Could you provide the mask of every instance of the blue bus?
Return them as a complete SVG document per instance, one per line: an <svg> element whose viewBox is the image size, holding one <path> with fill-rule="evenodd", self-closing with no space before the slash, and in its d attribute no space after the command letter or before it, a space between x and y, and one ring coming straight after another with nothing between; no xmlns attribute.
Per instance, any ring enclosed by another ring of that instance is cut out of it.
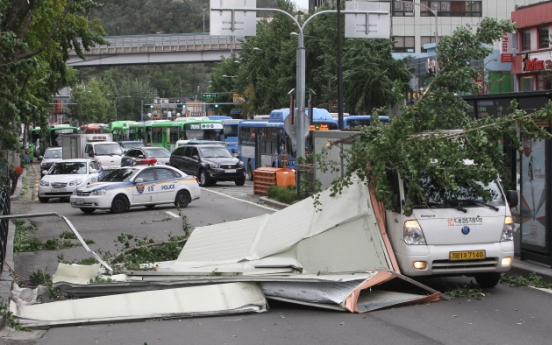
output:
<svg viewBox="0 0 552 345"><path fill-rule="evenodd" d="M337 120L333 118L329 112L325 109L321 108L313 108L313 117L310 128L312 130L333 130L338 129L338 125ZM283 108L281 109L276 109L271 111L268 121L271 122L285 122L288 117L290 113L290 108ZM308 109L305 109L305 114L309 115L308 114Z"/></svg>
<svg viewBox="0 0 552 345"><path fill-rule="evenodd" d="M262 166L277 167L284 167L284 154L287 162L285 168L296 169L296 163L291 153L291 146L288 146L289 140L287 140L283 122L272 122L261 120L243 120L238 123L238 151L241 159L244 163L246 170L246 174L249 179L253 181L253 171L257 168Z"/></svg>
<svg viewBox="0 0 552 345"><path fill-rule="evenodd" d="M238 144L238 124L243 120L239 119L223 119L222 122L224 126L223 129L221 141L225 142L229 150L235 155L239 155Z"/></svg>
<svg viewBox="0 0 552 345"><path fill-rule="evenodd" d="M332 117L328 110L321 108L313 108L313 118L311 122L309 117L304 120L310 122L310 129L309 133L315 130L338 130L338 121ZM289 108L284 108L280 109L276 109L271 111L268 122L274 122L285 123L289 116L290 112ZM306 153L312 152L313 149L312 136L310 133L306 138L306 142L305 147ZM308 109L305 109L305 114L309 115L308 114ZM285 136L287 141L290 137ZM286 144L291 147L291 143ZM295 158L295 152L293 152L294 156ZM292 139L295 141L295 138Z"/></svg>
<svg viewBox="0 0 552 345"><path fill-rule="evenodd" d="M224 115L210 115L206 117L211 120L229 120L234 119L230 116Z"/></svg>
<svg viewBox="0 0 552 345"><path fill-rule="evenodd" d="M343 118L343 129L347 130L348 129L354 129L363 126L368 126L371 124L372 116L370 115L352 115L346 114ZM385 122L389 122L391 117L387 116L379 116L380 121ZM337 114L332 114L333 119L338 122Z"/></svg>
<svg viewBox="0 0 552 345"><path fill-rule="evenodd" d="M372 116L370 115L351 115L343 117L343 129L354 129L363 126L370 126L372 118ZM379 116L380 121L385 122L389 122L390 120L389 116Z"/></svg>

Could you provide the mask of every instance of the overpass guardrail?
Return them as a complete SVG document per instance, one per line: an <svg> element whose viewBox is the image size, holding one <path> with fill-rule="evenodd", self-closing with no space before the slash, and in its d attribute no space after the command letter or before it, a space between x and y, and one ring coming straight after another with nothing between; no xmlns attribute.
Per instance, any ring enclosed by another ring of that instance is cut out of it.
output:
<svg viewBox="0 0 552 345"><path fill-rule="evenodd" d="M166 52L187 51L200 51L242 49L242 45L240 41L244 37L234 36L214 36L207 34L166 34L144 35L114 36L104 37L111 44L107 45L101 45L94 47L83 53L86 55L121 54ZM75 51L71 50L68 55L76 55Z"/></svg>

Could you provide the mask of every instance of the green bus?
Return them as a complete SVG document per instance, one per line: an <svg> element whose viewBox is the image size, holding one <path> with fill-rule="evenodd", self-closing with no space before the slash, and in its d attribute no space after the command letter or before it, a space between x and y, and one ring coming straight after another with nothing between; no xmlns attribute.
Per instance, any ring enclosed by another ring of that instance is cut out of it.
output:
<svg viewBox="0 0 552 345"><path fill-rule="evenodd" d="M29 131L29 136L28 140L29 146L29 155L31 162L34 157L41 157L46 149L50 147L62 147L62 136L69 134L78 134L78 128L73 126L67 125L52 125L47 129L47 133L45 137L43 137L41 127L36 127L30 130Z"/></svg>
<svg viewBox="0 0 552 345"><path fill-rule="evenodd" d="M120 141L135 140L130 138L129 130L131 125L137 123L134 121L114 121L109 124L109 130L111 134L112 132L113 137L113 141L118 142L116 141Z"/></svg>
<svg viewBox="0 0 552 345"><path fill-rule="evenodd" d="M220 141L224 126L221 120L211 120L207 118L202 118L187 117L183 118L178 118L173 121L167 120L159 120L147 121L144 123L135 123L130 126L129 131L129 140L142 140L146 146L158 146L166 148L171 151L175 148L178 140L211 140Z"/></svg>

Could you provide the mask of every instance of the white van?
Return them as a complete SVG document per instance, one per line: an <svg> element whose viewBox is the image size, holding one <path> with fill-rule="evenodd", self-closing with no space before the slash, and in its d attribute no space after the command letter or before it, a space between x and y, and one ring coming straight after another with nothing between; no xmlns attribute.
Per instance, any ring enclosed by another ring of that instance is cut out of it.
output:
<svg viewBox="0 0 552 345"><path fill-rule="evenodd" d="M106 172L121 167L121 162L124 155L123 149L118 143L109 141L105 141L101 142L88 142L84 149L84 153L86 158L90 157L97 162L101 163L102 167Z"/></svg>
<svg viewBox="0 0 552 345"><path fill-rule="evenodd" d="M478 285L485 288L494 287L500 279L500 273L510 270L514 256L514 221L509 208L517 205L518 199L516 191L504 191L497 180L483 187L491 193L493 199L485 203L481 198L470 196L470 187L464 187L457 193L453 194L436 186L428 177L424 182L428 203L413 206L412 215L406 216L404 212L406 186L400 176L395 176L393 196L393 211L386 211L386 219L387 231L402 274L409 276L452 275L461 275L474 276Z"/></svg>

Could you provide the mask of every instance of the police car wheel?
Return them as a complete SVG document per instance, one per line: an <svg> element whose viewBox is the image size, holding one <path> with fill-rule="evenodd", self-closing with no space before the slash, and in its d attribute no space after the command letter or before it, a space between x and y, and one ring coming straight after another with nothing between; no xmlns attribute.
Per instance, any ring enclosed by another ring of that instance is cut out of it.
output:
<svg viewBox="0 0 552 345"><path fill-rule="evenodd" d="M188 192L184 190L182 190L178 192L175 199L175 206L182 208L183 208L187 207L191 200L190 196Z"/></svg>
<svg viewBox="0 0 552 345"><path fill-rule="evenodd" d="M91 214L95 212L95 209L91 208L80 208L81 211L86 214Z"/></svg>
<svg viewBox="0 0 552 345"><path fill-rule="evenodd" d="M127 199L123 196L122 195L118 195L113 199L111 207L111 211L114 213L120 213L124 212L129 208Z"/></svg>
<svg viewBox="0 0 552 345"><path fill-rule="evenodd" d="M49 199L47 198L39 197L39 201L42 203L48 203Z"/></svg>

